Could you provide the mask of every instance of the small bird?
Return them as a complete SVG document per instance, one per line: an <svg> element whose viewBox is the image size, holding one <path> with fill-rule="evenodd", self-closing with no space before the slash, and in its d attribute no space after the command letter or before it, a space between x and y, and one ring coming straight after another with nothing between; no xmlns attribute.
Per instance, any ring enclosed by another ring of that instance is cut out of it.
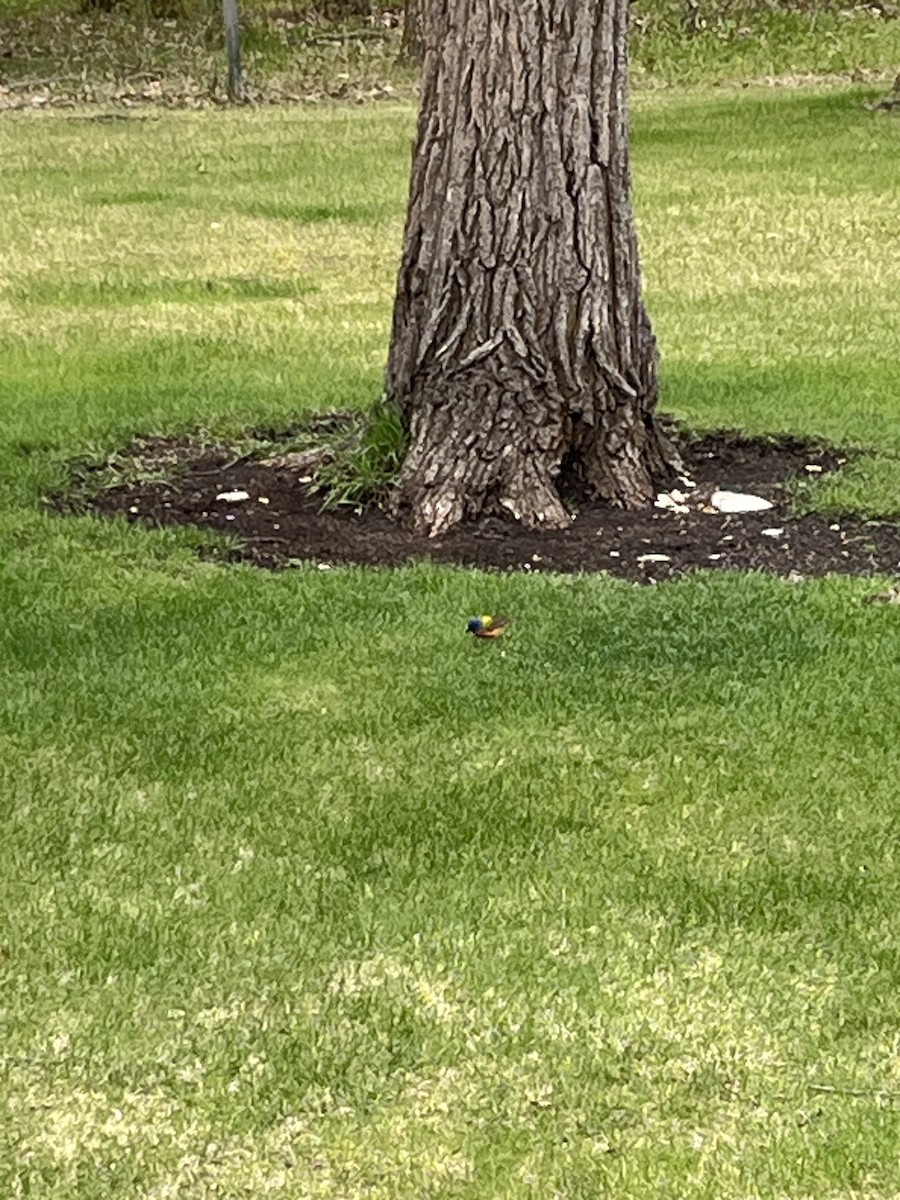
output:
<svg viewBox="0 0 900 1200"><path fill-rule="evenodd" d="M478 638L496 638L502 635L509 622L509 617L484 615L479 617L473 617L468 621L467 630Z"/></svg>

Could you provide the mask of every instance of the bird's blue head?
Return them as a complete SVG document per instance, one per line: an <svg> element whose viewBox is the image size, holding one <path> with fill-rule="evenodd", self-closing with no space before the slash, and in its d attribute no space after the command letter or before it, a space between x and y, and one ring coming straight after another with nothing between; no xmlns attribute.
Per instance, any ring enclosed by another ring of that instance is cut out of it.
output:
<svg viewBox="0 0 900 1200"><path fill-rule="evenodd" d="M483 623L480 617L473 617L468 622L467 629L470 633L477 634L483 627Z"/></svg>

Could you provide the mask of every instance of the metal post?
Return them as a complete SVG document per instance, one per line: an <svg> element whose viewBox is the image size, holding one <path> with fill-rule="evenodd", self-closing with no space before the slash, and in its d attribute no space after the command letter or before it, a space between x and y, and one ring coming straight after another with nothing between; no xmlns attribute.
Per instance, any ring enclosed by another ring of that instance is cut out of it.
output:
<svg viewBox="0 0 900 1200"><path fill-rule="evenodd" d="M227 85L227 95L230 102L242 102L244 98L241 62L239 15L238 0L223 0L223 11L228 68Z"/></svg>

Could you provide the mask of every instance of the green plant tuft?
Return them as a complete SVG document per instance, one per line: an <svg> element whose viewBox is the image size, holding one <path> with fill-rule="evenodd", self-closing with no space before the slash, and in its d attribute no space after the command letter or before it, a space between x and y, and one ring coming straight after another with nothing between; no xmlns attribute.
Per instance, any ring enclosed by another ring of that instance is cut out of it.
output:
<svg viewBox="0 0 900 1200"><path fill-rule="evenodd" d="M383 398L367 415L362 428L338 445L333 458L321 466L316 473L316 481L325 494L324 507L359 506L368 501L381 501L396 480L406 449L405 432L399 412Z"/></svg>

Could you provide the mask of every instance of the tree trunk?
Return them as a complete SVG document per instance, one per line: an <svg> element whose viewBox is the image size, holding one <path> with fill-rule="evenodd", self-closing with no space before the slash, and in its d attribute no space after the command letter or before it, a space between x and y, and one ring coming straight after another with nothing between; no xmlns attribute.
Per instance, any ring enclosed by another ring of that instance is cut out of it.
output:
<svg viewBox="0 0 900 1200"><path fill-rule="evenodd" d="M421 62L424 56L424 12L426 0L405 0L402 38L401 45L401 57L416 62Z"/></svg>
<svg viewBox="0 0 900 1200"><path fill-rule="evenodd" d="M621 507L641 507L652 501L656 484L677 466L677 456L652 419L658 393L658 350L643 303L631 197L626 60L628 0L446 0L428 5L422 99L387 378L387 394L403 413L410 444L393 497L394 512L420 530L437 535L461 519L503 509L525 523L560 528L571 520L556 488L561 473L576 475L585 491Z"/></svg>

